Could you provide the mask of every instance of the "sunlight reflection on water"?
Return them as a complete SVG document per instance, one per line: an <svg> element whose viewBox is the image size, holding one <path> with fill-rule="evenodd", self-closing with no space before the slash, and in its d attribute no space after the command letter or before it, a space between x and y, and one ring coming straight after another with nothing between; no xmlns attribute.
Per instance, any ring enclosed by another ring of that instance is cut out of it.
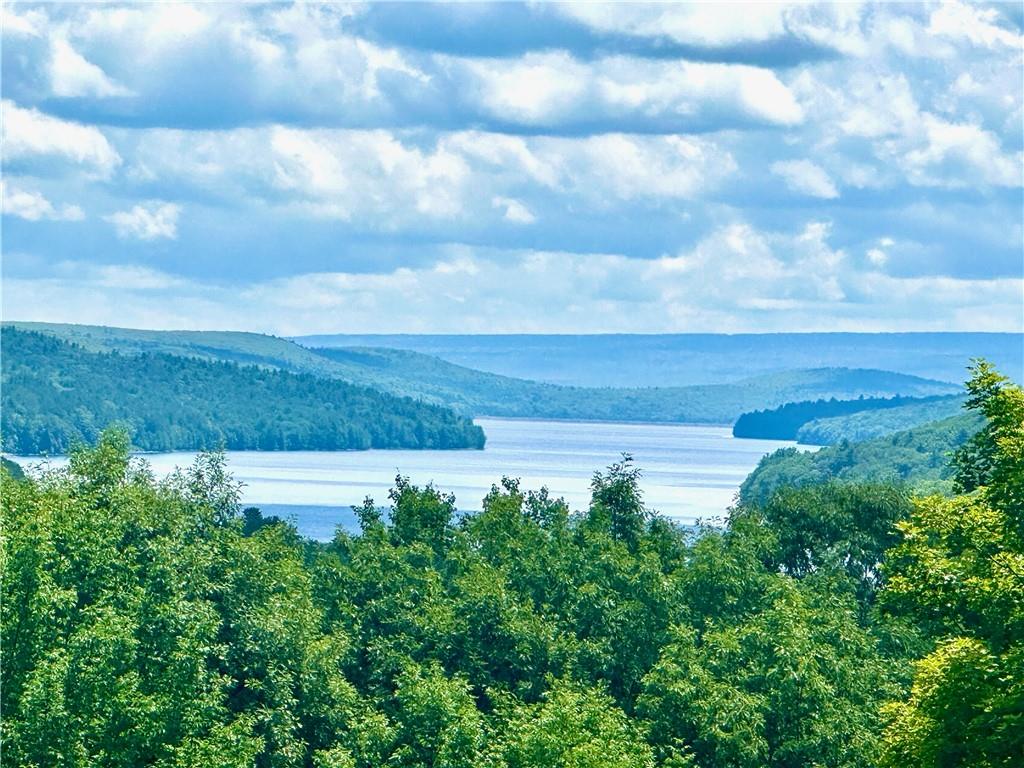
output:
<svg viewBox="0 0 1024 768"><path fill-rule="evenodd" d="M524 489L536 489L546 485L553 496L563 496L573 509L585 509L589 499L589 486L592 474L630 452L643 472L641 484L648 507L686 523L698 517L720 516L732 502L739 485L764 454L795 443L732 438L730 427L623 423L477 419L487 434L487 446L483 451L426 451L390 450L351 452L228 452L229 466L236 479L243 483L243 504L261 506L266 513L293 518L303 535L329 540L338 524L350 529L356 521L349 507L370 496L383 506L396 474L408 475L416 485L433 481L437 487L455 494L460 510L476 510L492 484L504 475L521 478ZM189 463L195 454L183 452L145 455L157 476ZM29 465L39 459L14 459Z"/></svg>

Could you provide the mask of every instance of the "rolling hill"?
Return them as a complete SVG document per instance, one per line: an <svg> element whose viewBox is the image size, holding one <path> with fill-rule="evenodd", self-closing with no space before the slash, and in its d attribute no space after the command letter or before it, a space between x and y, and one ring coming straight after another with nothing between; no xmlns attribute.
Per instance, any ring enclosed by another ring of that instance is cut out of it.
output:
<svg viewBox="0 0 1024 768"><path fill-rule="evenodd" d="M483 448L484 432L467 418L441 407L328 378L273 369L159 353L92 352L49 335L8 328L2 329L2 397L0 423L4 450L17 454L64 453L76 441L93 442L110 423L121 423L129 427L134 445L143 450L158 451L224 448L236 450L337 450L379 448Z"/></svg>
<svg viewBox="0 0 1024 768"><path fill-rule="evenodd" d="M1024 377L1024 333L954 333L810 333L706 334L487 335L321 335L295 338L300 344L313 347L382 347L420 352L475 369L520 378L569 385L599 387L679 386L732 382L752 376L789 370L843 367L889 370L944 381L962 382L971 357L985 357L1016 381Z"/></svg>
<svg viewBox="0 0 1024 768"><path fill-rule="evenodd" d="M785 448L764 457L740 488L740 500L745 503L764 503L776 490L786 486L798 487L832 480L901 483L926 491L950 491L952 471L949 465L951 455L984 425L984 418L970 412L862 442L842 442L814 451L803 451L796 448Z"/></svg>
<svg viewBox="0 0 1024 768"><path fill-rule="evenodd" d="M15 327L34 330L82 345L85 349L135 355L144 353L167 354L261 366L345 381L449 407L462 415L628 421L681 422L727 424L752 408L774 407L791 401L824 398L888 397L899 395L919 397L955 393L957 385L888 371L837 368L785 371L759 375L726 383L680 387L594 388L560 386L478 371L413 351L373 348L311 349L280 338L251 333L155 331L55 324L13 323Z"/></svg>
<svg viewBox="0 0 1024 768"><path fill-rule="evenodd" d="M831 424L836 437L824 443L814 443L811 439L799 441L814 444L829 444L840 439L863 439L901 430L958 413L963 398L956 395L939 395L923 398L908 397L839 399L791 402L775 408L742 413L733 426L734 437L781 440L796 440L803 429L812 422ZM896 427L852 438L834 425L841 423L834 420L857 414L861 419L857 424L868 425L875 422L868 414L898 410L901 416L887 419L886 423Z"/></svg>
<svg viewBox="0 0 1024 768"><path fill-rule="evenodd" d="M798 442L813 445L831 445L842 441L859 442L910 429L928 423L953 417L963 412L963 396L949 396L886 409L859 412L847 415L812 420L801 426L796 435Z"/></svg>

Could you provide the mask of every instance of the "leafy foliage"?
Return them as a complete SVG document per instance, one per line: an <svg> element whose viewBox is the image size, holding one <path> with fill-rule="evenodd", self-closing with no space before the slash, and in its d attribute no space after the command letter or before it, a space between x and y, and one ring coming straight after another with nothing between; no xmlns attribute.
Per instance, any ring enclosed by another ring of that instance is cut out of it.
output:
<svg viewBox="0 0 1024 768"><path fill-rule="evenodd" d="M1024 760L1024 391L995 372L986 362L978 362L968 386L968 406L986 415L986 427L957 457L957 485L968 493L948 500L934 496L918 500L910 519L900 524L901 542L890 554L886 569L890 576L882 596L888 610L912 618L935 639L935 649L917 663L910 697L887 707L889 723L885 736L885 765L974 766L981 768L1018 765Z"/></svg>
<svg viewBox="0 0 1024 768"><path fill-rule="evenodd" d="M0 468L3 537L0 624L5 643L0 683L4 764L31 766L230 766L340 768L760 768L905 766L1013 767L1024 758L1024 548L1022 542L1024 399L1020 389L979 369L971 406L984 413L986 441L966 456L985 455L984 473L961 458L957 471L985 482L961 497L910 498L902 486L840 483L781 489L766 500L743 501L721 529L683 530L645 507L630 457L593 476L591 504L581 513L508 477L492 488L479 513L459 517L451 495L398 478L384 512L370 498L356 510L363 530L323 545L301 539L289 524L237 506L238 492L219 454L202 454L192 467L159 482L130 452L124 431L106 431L93 449L76 448L67 467L18 480Z"/></svg>
<svg viewBox="0 0 1024 768"><path fill-rule="evenodd" d="M77 441L92 442L107 424L118 421L129 426L134 444L143 450L158 451L224 448L238 450L323 450L385 448L482 448L484 439L481 428L445 409L328 379L220 362L210 362L162 354L129 355L92 353L49 336L5 327L2 331L3 359L2 427L4 449L19 454L64 453Z"/></svg>
<svg viewBox="0 0 1024 768"><path fill-rule="evenodd" d="M126 434L108 431L94 449L76 449L69 467L22 481L5 480L2 618L6 646L2 685L4 759L18 765L409 766L484 766L488 768L794 765L814 755L821 765L868 765L879 735L878 699L895 681L851 590L828 591L825 580L797 580L772 565L767 524L753 516L726 531L708 531L697 539L646 509L638 490L638 473L627 458L594 477L592 503L586 512L572 515L562 502L506 479L486 497L482 512L459 519L450 495L398 479L385 515L370 499L358 510L364 531L320 545L302 540L288 524L237 507L237 492L218 455L203 455L192 468L159 483L129 454Z"/></svg>

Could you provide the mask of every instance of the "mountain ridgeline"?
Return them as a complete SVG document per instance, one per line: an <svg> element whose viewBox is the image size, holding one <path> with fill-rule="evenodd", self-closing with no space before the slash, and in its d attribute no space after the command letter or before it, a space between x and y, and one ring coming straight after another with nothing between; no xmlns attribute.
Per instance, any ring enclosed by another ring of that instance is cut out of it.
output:
<svg viewBox="0 0 1024 768"><path fill-rule="evenodd" d="M1024 375L1024 333L924 333L595 334L577 335L568 334L446 335L415 334L341 334L298 337L297 342L309 347L371 347L407 350L437 357L459 365L506 376L568 385L592 387L667 387L734 382L744 378L797 369L838 368L884 369L944 381L962 381L970 358L983 357L1016 379Z"/></svg>
<svg viewBox="0 0 1024 768"><path fill-rule="evenodd" d="M131 354L92 352L48 335L5 327L2 331L2 449L15 454L65 453L76 442L94 442L102 429L115 422L128 426L135 447L149 451L192 450L223 448L234 450L329 450L385 448L482 449L484 433L468 419L445 408L332 379L254 366L154 353Z"/></svg>
<svg viewBox="0 0 1024 768"><path fill-rule="evenodd" d="M919 418L923 421L935 420L958 410L962 403L962 398L955 396L935 396L923 398L897 396L888 398L868 398L862 397L852 400L824 399L788 403L777 408L753 411L742 414L733 426L733 436L744 438L783 440L798 440L801 436L801 430L812 422L860 413L903 408L910 406L931 406L928 408L902 412L915 414L910 418ZM932 416L938 412L943 416Z"/></svg>
<svg viewBox="0 0 1024 768"><path fill-rule="evenodd" d="M135 330L94 326L18 323L14 327L50 334L94 352L117 351L127 355L165 354L254 365L347 382L443 406L465 416L730 424L743 412L802 399L909 396L920 397L955 393L959 388L953 384L890 371L834 367L772 372L718 384L621 388L564 386L509 377L467 368L427 355L403 350L371 348L311 349L277 337L250 333Z"/></svg>

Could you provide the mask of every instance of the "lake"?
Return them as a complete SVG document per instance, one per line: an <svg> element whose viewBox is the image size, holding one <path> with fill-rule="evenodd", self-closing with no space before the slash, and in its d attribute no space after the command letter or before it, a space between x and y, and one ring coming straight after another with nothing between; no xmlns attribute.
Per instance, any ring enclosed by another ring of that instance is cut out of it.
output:
<svg viewBox="0 0 1024 768"><path fill-rule="evenodd" d="M563 496L572 509L585 509L589 500L589 483L594 472L619 459L623 452L631 453L643 473L641 484L647 506L682 522L721 515L732 502L740 484L764 454L795 443L732 438L730 427L691 425L488 419L475 419L487 434L487 446L483 451L433 451L387 450L340 452L228 452L229 468L243 487L243 504L262 507L263 512L293 519L302 534L325 541L332 537L337 524L351 530L357 525L350 506L370 496L384 506L396 474L408 475L416 485L433 481L437 488L454 493L460 510L478 510L487 491L505 475L521 478L524 490L547 486L553 496ZM191 461L194 453L147 454L145 458L159 476ZM11 457L25 465L39 459Z"/></svg>

